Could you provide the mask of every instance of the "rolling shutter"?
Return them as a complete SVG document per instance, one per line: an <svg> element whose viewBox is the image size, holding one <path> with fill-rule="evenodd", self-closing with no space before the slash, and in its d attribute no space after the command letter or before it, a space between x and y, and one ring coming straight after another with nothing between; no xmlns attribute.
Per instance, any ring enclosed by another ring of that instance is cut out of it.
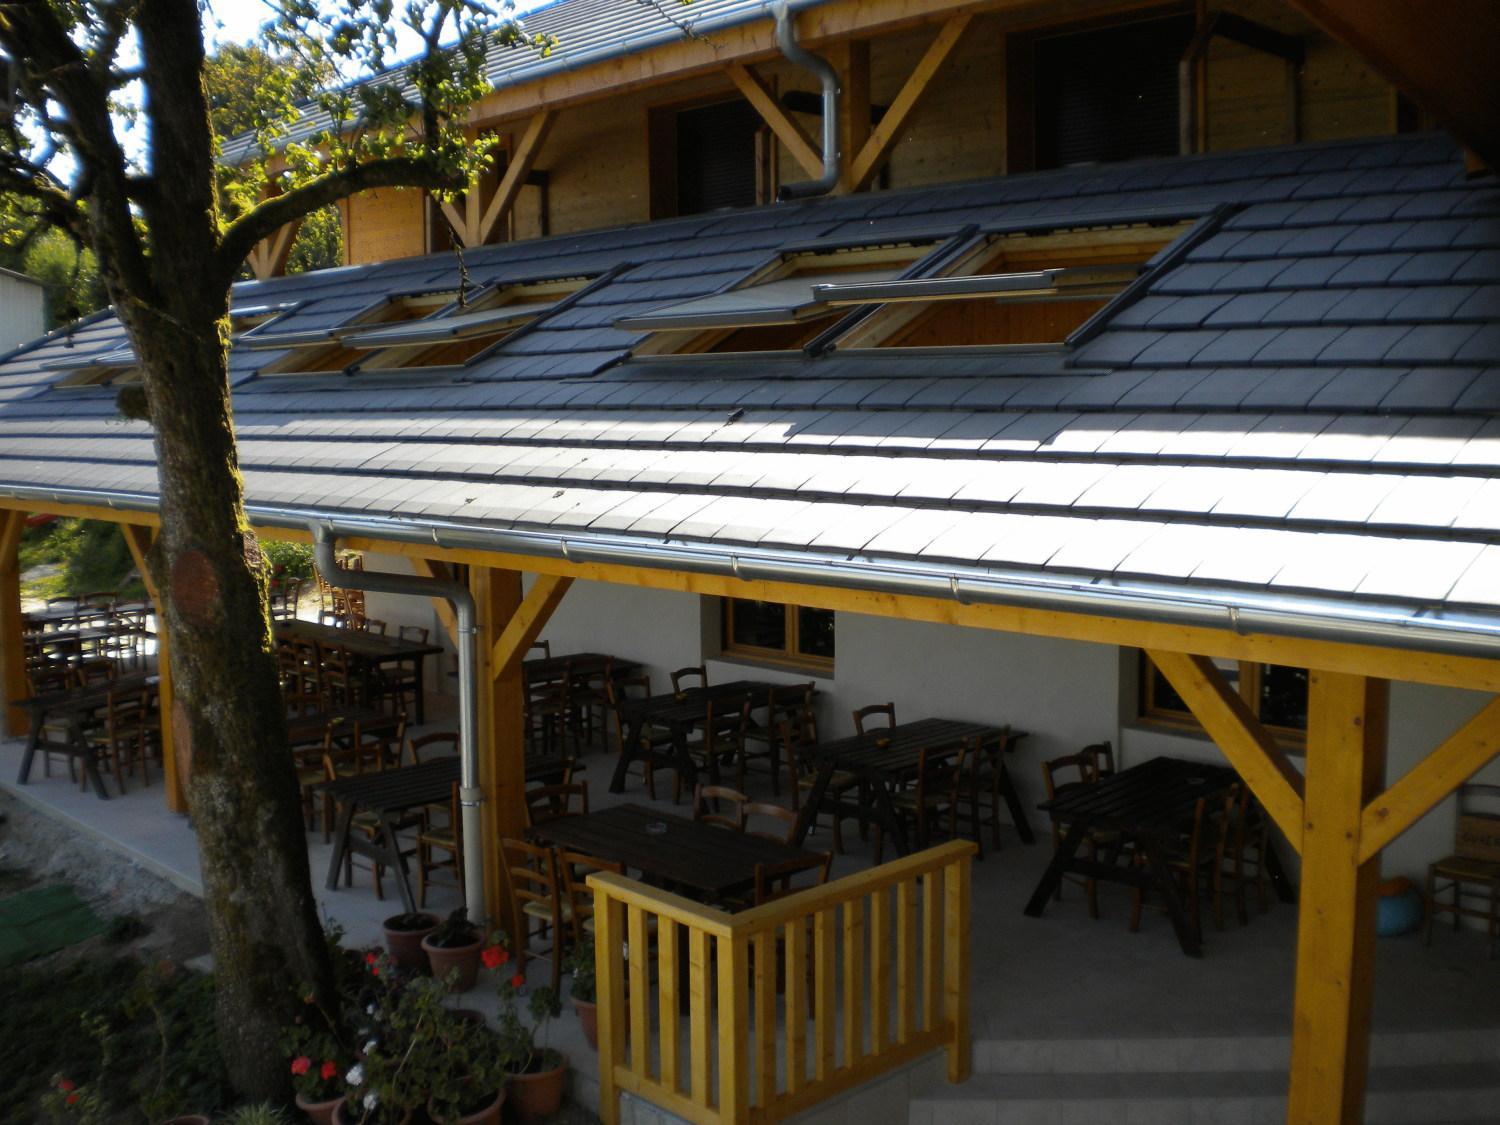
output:
<svg viewBox="0 0 1500 1125"><path fill-rule="evenodd" d="M678 214L687 215L729 207L750 206L756 203L756 152L755 135L761 124L759 116L746 101L736 100L683 111L677 115Z"/></svg>
<svg viewBox="0 0 1500 1125"><path fill-rule="evenodd" d="M1194 30L1190 16L1148 21L1039 40L1036 44L1037 165L1042 168L1176 154L1178 150L1178 63Z"/></svg>

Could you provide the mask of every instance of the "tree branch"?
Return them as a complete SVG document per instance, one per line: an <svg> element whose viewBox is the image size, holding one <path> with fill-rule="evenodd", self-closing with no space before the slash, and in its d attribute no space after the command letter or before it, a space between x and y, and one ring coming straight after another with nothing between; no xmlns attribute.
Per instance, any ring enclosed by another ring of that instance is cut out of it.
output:
<svg viewBox="0 0 1500 1125"><path fill-rule="evenodd" d="M224 232L218 252L220 266L225 278L233 278L258 241L271 236L284 225L302 218L314 211L360 192L385 187L418 187L432 189L459 190L464 186L454 177L441 171L432 160L421 157L391 157L371 161L346 169L333 171L300 186L266 200L236 219Z"/></svg>

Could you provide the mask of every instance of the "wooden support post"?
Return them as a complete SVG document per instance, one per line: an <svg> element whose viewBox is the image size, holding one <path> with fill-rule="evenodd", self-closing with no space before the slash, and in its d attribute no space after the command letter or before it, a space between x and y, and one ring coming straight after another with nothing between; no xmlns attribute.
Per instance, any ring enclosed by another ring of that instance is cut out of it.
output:
<svg viewBox="0 0 1500 1125"><path fill-rule="evenodd" d="M1385 766L1388 682L1360 676L1314 670L1310 674L1308 738L1291 1072L1287 1119L1290 1125L1355 1125L1362 1121L1368 1059L1379 858L1360 860L1363 807L1381 790Z"/></svg>
<svg viewBox="0 0 1500 1125"><path fill-rule="evenodd" d="M732 62L728 67L728 74L743 95L808 176L816 178L822 175L822 157L817 146L798 122L785 111L763 80L747 65Z"/></svg>
<svg viewBox="0 0 1500 1125"><path fill-rule="evenodd" d="M184 787L191 768L191 746L186 740L186 728L179 732L173 718L175 713L170 660L170 650L162 599L148 562L148 555L153 539L151 529L136 525L121 525L121 530L154 609L156 625L158 694L162 748L165 802L170 811L180 813L189 811Z"/></svg>
<svg viewBox="0 0 1500 1125"><path fill-rule="evenodd" d="M858 150L846 150L846 159L849 163L850 190L862 190L878 172L899 140L910 117L930 88L933 80L962 38L972 19L971 13L961 13L946 21L905 82L878 125L874 126L867 139Z"/></svg>
<svg viewBox="0 0 1500 1125"><path fill-rule="evenodd" d="M530 120L511 154L508 165L488 205L485 209L473 245L486 243L497 225L509 212L520 190L526 183L535 161L556 118L556 113L549 109L540 109Z"/></svg>
<svg viewBox="0 0 1500 1125"><path fill-rule="evenodd" d="M23 616L20 590L19 545L27 514L18 510L0 512L0 691L4 694L7 733L16 737L29 732L28 712L12 702L29 696L29 684L26 676Z"/></svg>
<svg viewBox="0 0 1500 1125"><path fill-rule="evenodd" d="M857 190L853 175L854 158L863 150L871 132L870 49L868 40L848 39L832 44L825 50L828 60L838 73L841 89L838 118L838 133L842 172L836 193L841 194Z"/></svg>
<svg viewBox="0 0 1500 1125"><path fill-rule="evenodd" d="M479 695L479 737L477 741L480 787L483 795L481 809L485 891L484 916L513 935L522 933L500 861L500 841L523 836L525 827L524 784L525 759L521 684L519 676L496 677L491 661L494 643L512 620L521 603L521 574L517 571L477 566L470 571L470 585L476 604L477 687Z"/></svg>
<svg viewBox="0 0 1500 1125"><path fill-rule="evenodd" d="M1298 848L1301 837L1303 778L1237 692L1225 680L1218 668L1208 657L1148 649L1149 658L1163 674L1247 784L1294 848Z"/></svg>

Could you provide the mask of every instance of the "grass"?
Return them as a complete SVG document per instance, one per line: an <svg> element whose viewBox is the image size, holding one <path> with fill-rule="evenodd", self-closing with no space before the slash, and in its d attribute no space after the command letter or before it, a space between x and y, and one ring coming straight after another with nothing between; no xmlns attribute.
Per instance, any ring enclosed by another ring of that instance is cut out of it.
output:
<svg viewBox="0 0 1500 1125"><path fill-rule="evenodd" d="M23 534L19 554L21 571L52 564L58 568L54 573L26 582L22 595L31 598L45 598L97 591L117 591L123 599L138 599L145 596L145 587L134 574L135 564L119 526L111 523L59 517L49 523L29 528Z"/></svg>

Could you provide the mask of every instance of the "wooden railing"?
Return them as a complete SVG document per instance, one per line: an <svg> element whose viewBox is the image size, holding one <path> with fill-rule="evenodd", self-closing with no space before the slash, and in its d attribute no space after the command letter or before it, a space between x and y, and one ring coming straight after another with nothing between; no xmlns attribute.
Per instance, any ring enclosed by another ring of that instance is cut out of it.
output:
<svg viewBox="0 0 1500 1125"><path fill-rule="evenodd" d="M969 1073L970 877L974 844L959 840L733 915L609 873L590 875L595 904L601 1118L608 1125L619 1121L619 1092L627 1091L691 1122L732 1123L780 1120L938 1048L947 1048L949 1080L962 1081Z"/></svg>

